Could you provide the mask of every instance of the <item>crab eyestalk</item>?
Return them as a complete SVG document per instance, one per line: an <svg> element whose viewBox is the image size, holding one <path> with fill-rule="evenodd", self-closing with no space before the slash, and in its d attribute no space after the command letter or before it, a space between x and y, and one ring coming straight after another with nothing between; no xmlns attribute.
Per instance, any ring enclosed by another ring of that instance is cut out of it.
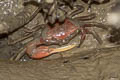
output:
<svg viewBox="0 0 120 80"><path fill-rule="evenodd" d="M29 50L29 49L28 47L27 53L30 57L36 59L40 59L51 55L52 54L65 51L69 50L75 47L76 46L78 45L74 44L71 44L73 45L70 45L58 48L50 48L47 46L41 46L35 49L31 50ZM31 52L29 51L32 51L32 55Z"/></svg>

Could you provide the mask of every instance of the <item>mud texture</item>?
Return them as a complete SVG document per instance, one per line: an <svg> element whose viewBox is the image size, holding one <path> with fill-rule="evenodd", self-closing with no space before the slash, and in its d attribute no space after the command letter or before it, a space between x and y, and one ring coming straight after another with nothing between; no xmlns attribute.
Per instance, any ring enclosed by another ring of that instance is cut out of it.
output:
<svg viewBox="0 0 120 80"><path fill-rule="evenodd" d="M112 48L96 49L84 52L81 53L86 54L84 53L89 54L87 57L83 59L82 60L81 55L78 54L72 57L61 59L54 60L48 61L43 61L41 60L24 62L20 62L2 61L1 59L0 64L0 79L3 80L39 80L119 80L120 78L120 63L119 61L120 57L119 53L120 51L120 47L115 47L117 48ZM92 55L93 56L88 59L86 58Z"/></svg>

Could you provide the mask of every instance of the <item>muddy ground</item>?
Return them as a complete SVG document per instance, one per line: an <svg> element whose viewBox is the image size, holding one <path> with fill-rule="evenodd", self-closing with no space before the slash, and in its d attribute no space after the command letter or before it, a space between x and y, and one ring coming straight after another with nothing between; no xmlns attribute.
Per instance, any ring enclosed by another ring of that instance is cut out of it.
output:
<svg viewBox="0 0 120 80"><path fill-rule="evenodd" d="M85 57L87 58L82 59L80 54L78 54L74 56L67 58L54 60L46 61L40 60L42 61L35 61L21 62L17 62L1 60L0 65L0 79L3 80L39 80L119 80L120 78L120 63L119 61L120 57L119 53L120 49L120 47L115 47L117 48L112 48L102 49L96 50L96 49L84 52L81 52L81 54L90 54ZM90 57L88 60L87 57Z"/></svg>
<svg viewBox="0 0 120 80"><path fill-rule="evenodd" d="M18 53L21 48L22 48L30 41L34 38L33 34L29 39L21 41L14 43L15 40L24 36L25 32L23 32L24 28L22 28L9 35L1 35L0 44L0 80L49 80L119 80L120 78L120 65L119 60L120 46L110 42L107 37L111 33L101 29L99 29L95 28L95 29L99 34L101 37L103 41L103 45L99 45L95 39L90 35L87 35L87 38L83 45L79 48L75 48L69 51L61 53L62 54L62 58L61 55L57 54L52 55L46 58L39 60L33 60L31 59L26 55L23 57L18 61L10 61L11 57ZM101 22L105 24L107 24L107 18L106 16L111 12L111 8L115 5L117 0L110 0L112 1L106 4L93 4L90 11L85 10L84 13L80 14L80 16L89 14L90 13L95 13L98 15L97 16L93 21ZM0 3L3 8L0 15L1 17L1 22L5 19L3 18L8 18L9 14L12 16L14 16L18 14L24 9L23 2L21 1L16 2L16 0L5 0ZM38 14L31 22L24 26L27 27L32 27L40 24L44 21L40 21L42 20L41 14ZM69 43L78 42L78 35L75 39ZM88 5L82 2L80 3L85 6L83 7L88 7ZM7 4L6 6L4 5Z"/></svg>

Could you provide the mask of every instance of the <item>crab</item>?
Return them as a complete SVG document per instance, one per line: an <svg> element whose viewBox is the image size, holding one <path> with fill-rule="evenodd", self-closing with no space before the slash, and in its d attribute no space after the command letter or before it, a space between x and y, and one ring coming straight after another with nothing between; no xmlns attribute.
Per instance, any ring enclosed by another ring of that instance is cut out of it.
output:
<svg viewBox="0 0 120 80"><path fill-rule="evenodd" d="M30 57L35 59L39 59L52 55L52 54L64 51L69 50L77 46L78 47L80 47L84 41L86 37L86 34L92 34L94 38L98 41L99 44L101 44L103 43L101 39L97 33L96 31L92 30L88 30L88 27L98 27L107 30L109 29L104 24L96 22L86 22L86 21L94 19L97 16L93 13L89 15L74 18L76 15L84 11L84 7L81 5L74 5L74 4L76 0L71 0L72 3L69 3L69 0L42 0L40 3L39 0L27 0L30 1L35 1L40 4L42 5L40 6L43 12L44 19L48 18L47 19L47 21L45 20L44 28L42 34L42 36L36 38L26 46L26 52ZM77 36L78 34L80 37L80 42L77 44L70 44L63 47L61 47L62 45L67 44L73 39ZM60 45L60 47L56 48L50 46L53 45ZM68 7L71 11L70 13L67 11ZM46 5L48 6L45 6Z"/></svg>
<svg viewBox="0 0 120 80"><path fill-rule="evenodd" d="M84 20L88 20L92 14L91 15L79 17L79 19L65 19L64 23L60 23L58 22L53 25L53 26L47 24L44 26L46 26L42 33L42 36L38 38L37 38L31 42L26 46L26 53L32 58L36 59L40 59L45 57L50 56L50 55L55 53L64 51L69 50L77 46L78 47L80 47L84 41L86 37L86 34L92 34L94 38L98 41L99 44L102 44L102 41L98 34L94 31L92 31L88 30L88 27L98 27L104 29L108 29L105 24L94 22L83 22ZM76 44L70 44L66 46L57 48L50 47L50 45L61 45L59 46L66 44L67 44L73 39L77 36L78 34L80 37L80 42ZM82 22L79 20L83 20Z"/></svg>

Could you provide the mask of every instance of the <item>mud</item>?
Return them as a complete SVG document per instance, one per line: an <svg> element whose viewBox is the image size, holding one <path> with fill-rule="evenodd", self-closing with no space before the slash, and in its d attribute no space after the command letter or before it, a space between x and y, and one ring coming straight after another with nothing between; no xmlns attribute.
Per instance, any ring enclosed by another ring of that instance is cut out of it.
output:
<svg viewBox="0 0 120 80"><path fill-rule="evenodd" d="M33 60L31 59L26 55L19 60L21 61L10 61L10 58L14 55L18 53L21 48L24 48L27 43L35 38L35 36L37 32L37 38L41 32L39 29L36 33L34 33L27 39L14 43L14 41L18 41L16 40L23 37L27 34L24 31L25 28L34 28L34 26L44 23L43 21L43 17L41 17L41 14L38 14L33 20L22 28L15 32L8 35L1 35L0 40L0 80L50 80L119 80L120 78L120 65L119 61L120 55L120 46L114 44L109 42L107 38L107 37L110 33L104 30L96 28L94 28L99 34L104 42L103 41L104 45L99 45L95 39L90 35L87 35L87 38L81 48L75 48L69 51L67 51L62 53L62 58L60 54L55 54L43 59L39 60ZM94 21L101 22L107 24L107 17L106 17L111 10L111 6L112 7L116 4L116 0L111 0L111 2L106 4L102 4L100 5L94 4L92 5L90 10L88 12L87 8L80 16L89 14L90 13L95 13L97 14L97 18L92 21ZM6 18L8 17L8 14L14 16L21 12L24 8L22 0L17 2L14 0L8 1L10 0L6 0L4 1L0 1L0 6L4 7L0 9L1 22ZM75 39L70 42L71 43L75 42L79 43L79 40L78 35ZM84 6L88 7L86 3L80 2ZM119 34L116 35L119 36ZM115 42L115 37L114 40Z"/></svg>
<svg viewBox="0 0 120 80"><path fill-rule="evenodd" d="M117 48L106 48L97 50L97 49L92 50L84 52L80 52L84 54L86 54L85 53L90 55L91 53L92 55L93 56L88 59L86 58L82 59L80 54L79 56L79 54L72 57L61 59L46 61L40 60L24 62L3 61L2 59L0 62L0 79L3 80L23 80L87 80L85 79L94 80L119 80L120 78L120 67L119 69L120 63L119 61L120 55L119 56L120 47L115 47Z"/></svg>

